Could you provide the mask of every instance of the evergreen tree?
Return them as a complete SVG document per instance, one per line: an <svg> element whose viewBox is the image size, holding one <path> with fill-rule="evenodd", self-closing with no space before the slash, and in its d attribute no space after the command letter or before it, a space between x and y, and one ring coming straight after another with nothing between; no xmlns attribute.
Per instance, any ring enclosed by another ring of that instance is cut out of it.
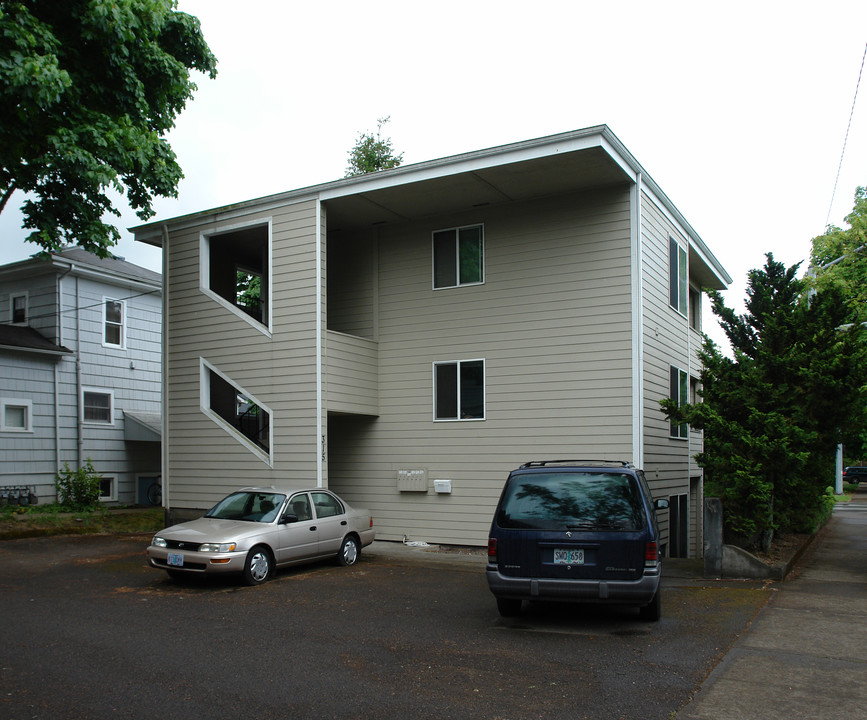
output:
<svg viewBox="0 0 867 720"><path fill-rule="evenodd" d="M724 518L729 541L749 547L769 545L775 528L791 531L811 530L823 515L825 490L833 477L834 453L842 433L863 421L863 390L867 358L861 325L843 327L849 312L839 286L822 290L807 302L806 281L795 279L798 265L786 268L769 254L764 269L749 272L747 312L739 317L716 292L709 292L713 310L733 348L733 357L726 357L707 336L699 356L703 361L701 403L678 407L668 400L661 402L668 418L687 422L705 431L704 450L696 459L704 469L706 494L720 497L724 504Z"/></svg>

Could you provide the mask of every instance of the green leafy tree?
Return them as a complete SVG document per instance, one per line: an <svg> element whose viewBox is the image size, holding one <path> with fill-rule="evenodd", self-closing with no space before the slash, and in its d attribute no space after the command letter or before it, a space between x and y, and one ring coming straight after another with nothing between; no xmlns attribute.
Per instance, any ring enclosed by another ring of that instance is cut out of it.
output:
<svg viewBox="0 0 867 720"><path fill-rule="evenodd" d="M104 258L120 237L117 228L101 220L106 213L120 215L105 192L110 189L126 194L130 205L142 220L151 217L153 196L175 196L182 173L165 135L197 87L190 79L191 69L216 76L216 61L203 38L198 19L176 10L176 0L1 0L0 5L0 213L16 190L25 192L24 227L32 231L26 239L46 251L58 251L67 243L75 243Z"/></svg>
<svg viewBox="0 0 867 720"><path fill-rule="evenodd" d="M861 186L856 190L853 210L845 219L850 227L843 229L831 225L825 234L813 239L808 277L808 281L812 289L820 290L833 285L839 286L846 299L847 306L851 312L851 322L867 322L867 188Z"/></svg>
<svg viewBox="0 0 867 720"><path fill-rule="evenodd" d="M379 118L375 137L372 133L360 133L355 145L349 153L349 165L346 171L345 177L352 177L382 170L394 168L400 165L404 154L395 155L390 138L382 138L381 133L382 126L389 122L390 117Z"/></svg>
<svg viewBox="0 0 867 720"><path fill-rule="evenodd" d="M806 282L795 277L799 266L785 267L768 255L764 269L749 272L746 313L740 316L725 305L719 293L709 292L712 308L732 346L734 356L728 357L706 336L700 355L702 363L702 402L677 408L670 400L661 402L668 418L688 423L705 431L704 451L696 458L705 471L706 494L722 498L728 541L748 547L768 546L776 529L791 531L812 530L825 512L825 491L833 474L835 448L844 431L861 422L867 361L861 325L844 326L848 313L840 287L832 286L816 294L807 303Z"/></svg>
<svg viewBox="0 0 867 720"><path fill-rule="evenodd" d="M851 314L849 322L867 322L867 187L857 187L855 195L853 211L845 218L848 228L830 226L825 234L813 239L810 261L811 266L807 279L813 291L835 286L839 287L844 296L846 305ZM844 434L843 441L848 464L860 464L867 461L867 422Z"/></svg>

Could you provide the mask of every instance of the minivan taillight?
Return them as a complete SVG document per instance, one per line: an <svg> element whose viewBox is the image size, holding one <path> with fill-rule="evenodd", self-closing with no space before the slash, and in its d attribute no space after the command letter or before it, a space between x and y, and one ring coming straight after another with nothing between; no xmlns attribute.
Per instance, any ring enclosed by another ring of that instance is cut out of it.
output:
<svg viewBox="0 0 867 720"><path fill-rule="evenodd" d="M646 542L645 557L645 567L656 567L658 564L658 546L656 542Z"/></svg>
<svg viewBox="0 0 867 720"><path fill-rule="evenodd" d="M497 538L489 538L488 547L488 561L493 564L497 564Z"/></svg>

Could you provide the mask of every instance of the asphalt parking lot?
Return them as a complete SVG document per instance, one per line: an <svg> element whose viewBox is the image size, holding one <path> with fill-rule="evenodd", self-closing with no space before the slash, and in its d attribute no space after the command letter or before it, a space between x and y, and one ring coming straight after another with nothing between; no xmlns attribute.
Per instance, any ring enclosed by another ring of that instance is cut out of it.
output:
<svg viewBox="0 0 867 720"><path fill-rule="evenodd" d="M377 542L353 568L321 564L283 571L263 587L247 587L226 578L179 584L145 565L144 550L148 537L69 536L0 542L0 604L5 622L0 649L0 718L348 718L487 718L491 719L594 718L665 720L687 703L699 685L775 590L773 583L703 580L688 563L671 562L664 569L663 619L658 623L642 623L633 609L590 609L573 606L530 606L519 619L501 619L485 583L482 553L404 551L403 547Z"/></svg>

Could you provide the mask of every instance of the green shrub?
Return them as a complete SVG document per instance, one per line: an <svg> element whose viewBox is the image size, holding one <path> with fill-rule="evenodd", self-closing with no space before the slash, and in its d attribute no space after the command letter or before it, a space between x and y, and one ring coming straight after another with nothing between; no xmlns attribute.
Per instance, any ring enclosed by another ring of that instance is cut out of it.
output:
<svg viewBox="0 0 867 720"><path fill-rule="evenodd" d="M56 475L55 484L57 495L58 503L66 509L71 510L79 510L98 507L100 494L100 482L102 475L96 472L89 457L84 466L75 470L70 469L69 464L64 462L64 469Z"/></svg>

